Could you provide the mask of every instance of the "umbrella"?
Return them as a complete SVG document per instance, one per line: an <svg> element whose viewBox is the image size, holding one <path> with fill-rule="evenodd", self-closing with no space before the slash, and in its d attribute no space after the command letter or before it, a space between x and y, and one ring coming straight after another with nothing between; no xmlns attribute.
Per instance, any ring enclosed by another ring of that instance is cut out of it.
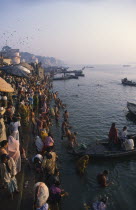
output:
<svg viewBox="0 0 136 210"><path fill-rule="evenodd" d="M20 65L10 65L12 66L8 66L0 67L0 70L2 70L7 74L8 74L21 77L28 77L28 75L30 72L31 71L26 68Z"/></svg>
<svg viewBox="0 0 136 210"><path fill-rule="evenodd" d="M30 72L31 71L27 68L21 65L17 65L19 66L14 66L17 68L22 71L24 71L29 74Z"/></svg>
<svg viewBox="0 0 136 210"><path fill-rule="evenodd" d="M3 79L0 77L0 91L3 92L14 92L14 90L9 83L8 83Z"/></svg>

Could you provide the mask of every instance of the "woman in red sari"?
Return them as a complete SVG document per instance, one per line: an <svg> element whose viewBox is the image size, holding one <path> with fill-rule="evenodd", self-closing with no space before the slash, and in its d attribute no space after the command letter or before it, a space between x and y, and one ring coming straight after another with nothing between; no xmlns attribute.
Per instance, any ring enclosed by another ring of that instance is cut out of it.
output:
<svg viewBox="0 0 136 210"><path fill-rule="evenodd" d="M115 123L112 123L109 133L109 139L110 143L112 143L117 144L118 142L118 131L115 125Z"/></svg>

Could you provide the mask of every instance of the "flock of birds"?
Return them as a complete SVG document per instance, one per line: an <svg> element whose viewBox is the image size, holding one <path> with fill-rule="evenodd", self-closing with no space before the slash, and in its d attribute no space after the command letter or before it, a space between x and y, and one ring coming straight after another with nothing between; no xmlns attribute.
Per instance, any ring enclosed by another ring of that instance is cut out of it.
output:
<svg viewBox="0 0 136 210"><path fill-rule="evenodd" d="M2 33L0 33L1 41L1 49L3 46L7 46L8 45L14 48L24 48L22 47L27 48L25 47L29 48L30 48L32 42L35 38L35 36L24 36L19 34L18 31L14 30L12 31L6 31ZM34 31L34 35L35 33L37 38L37 32L39 32L42 30L39 28L35 28Z"/></svg>

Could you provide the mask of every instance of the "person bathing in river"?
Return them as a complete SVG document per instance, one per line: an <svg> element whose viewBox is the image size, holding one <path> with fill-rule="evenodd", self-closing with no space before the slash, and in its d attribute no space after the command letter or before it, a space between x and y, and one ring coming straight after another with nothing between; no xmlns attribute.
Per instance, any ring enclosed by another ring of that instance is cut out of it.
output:
<svg viewBox="0 0 136 210"><path fill-rule="evenodd" d="M49 189L50 195L49 200L51 207L52 210L59 210L60 208L59 203L60 205L61 198L65 196L68 196L68 193L63 190L62 188L61 190L60 183L60 182L56 180L54 180L54 181Z"/></svg>
<svg viewBox="0 0 136 210"><path fill-rule="evenodd" d="M72 134L70 130L70 128L69 130L67 126L65 129L65 133L69 143L71 140L71 134Z"/></svg>
<svg viewBox="0 0 136 210"><path fill-rule="evenodd" d="M77 161L77 165L76 169L77 167L77 172L81 175L83 175L85 173L85 169L86 169L89 162L89 157L90 156L86 155L82 157Z"/></svg>
<svg viewBox="0 0 136 210"><path fill-rule="evenodd" d="M92 210L106 210L107 208L108 197L105 197L101 198L97 200L92 203L93 202L89 202L88 204L85 203L84 205L84 209L87 210L91 209Z"/></svg>
<svg viewBox="0 0 136 210"><path fill-rule="evenodd" d="M108 197L103 197L105 198L102 198L97 201L95 201L92 205L92 209L95 210L106 210L107 209L107 205Z"/></svg>
<svg viewBox="0 0 136 210"><path fill-rule="evenodd" d="M78 145L76 137L77 133L75 131L73 134L72 132L68 139L69 141L69 147L72 148L73 148Z"/></svg>
<svg viewBox="0 0 136 210"><path fill-rule="evenodd" d="M115 123L112 123L109 133L109 142L111 147L113 147L114 144L118 144L118 131L116 127Z"/></svg>
<svg viewBox="0 0 136 210"><path fill-rule="evenodd" d="M55 118L57 124L59 121L59 119L60 115L58 110L56 113L55 111Z"/></svg>
<svg viewBox="0 0 136 210"><path fill-rule="evenodd" d="M61 138L63 141L63 138L66 134L66 129L68 126L67 120L64 120L62 123L61 130L62 134Z"/></svg>
<svg viewBox="0 0 136 210"><path fill-rule="evenodd" d="M66 110L63 115L64 120L68 120L69 116L69 114L67 110Z"/></svg>
<svg viewBox="0 0 136 210"><path fill-rule="evenodd" d="M97 177L98 184L102 187L107 187L112 184L114 183L110 182L107 182L107 178L109 173L107 170L104 170L103 173L98 174Z"/></svg>

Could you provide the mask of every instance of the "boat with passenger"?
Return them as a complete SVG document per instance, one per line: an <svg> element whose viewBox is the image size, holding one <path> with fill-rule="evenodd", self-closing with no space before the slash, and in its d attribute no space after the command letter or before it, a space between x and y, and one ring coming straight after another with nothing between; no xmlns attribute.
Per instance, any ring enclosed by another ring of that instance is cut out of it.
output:
<svg viewBox="0 0 136 210"><path fill-rule="evenodd" d="M127 78L125 78L121 80L123 85L134 86L136 86L136 82L130 81L132 80L128 80Z"/></svg>
<svg viewBox="0 0 136 210"><path fill-rule="evenodd" d="M107 159L107 160L112 158L122 158L132 156L136 156L136 135L129 135L128 139L129 138L133 138L134 142L134 149L128 150L122 149L122 148L117 146L111 149L109 143L109 139L106 139L98 141L92 143L87 146L82 146L78 147L72 151L70 152L69 150L69 153L79 157L82 156L87 155L91 157L93 158L91 159Z"/></svg>

